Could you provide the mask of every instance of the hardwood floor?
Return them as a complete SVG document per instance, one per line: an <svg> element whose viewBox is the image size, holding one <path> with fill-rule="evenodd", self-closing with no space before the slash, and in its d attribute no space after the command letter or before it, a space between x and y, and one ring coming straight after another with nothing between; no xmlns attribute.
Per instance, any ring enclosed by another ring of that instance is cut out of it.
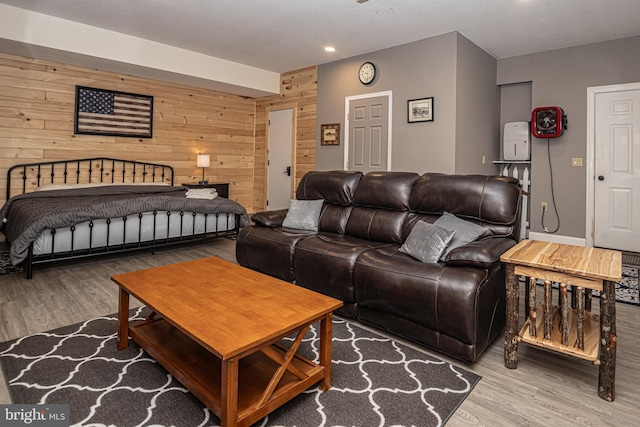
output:
<svg viewBox="0 0 640 427"><path fill-rule="evenodd" d="M640 384L640 333L637 326L640 322L640 307L617 303L617 346L616 395L615 402L606 402L597 396L598 367L584 362L521 345L518 352L519 360L517 370L505 369L503 362L503 336L497 339L476 364L470 366L422 348L435 356L482 375L482 379L448 422L449 426L637 426L640 413L638 408ZM33 280L26 280L23 274L0 276L0 342L86 320L101 315L117 312L117 286L109 280L111 275L209 256L217 256L235 262L235 240L219 239L186 247L161 249L154 254L146 251L36 267ZM0 404L11 403L3 377L0 383Z"/></svg>

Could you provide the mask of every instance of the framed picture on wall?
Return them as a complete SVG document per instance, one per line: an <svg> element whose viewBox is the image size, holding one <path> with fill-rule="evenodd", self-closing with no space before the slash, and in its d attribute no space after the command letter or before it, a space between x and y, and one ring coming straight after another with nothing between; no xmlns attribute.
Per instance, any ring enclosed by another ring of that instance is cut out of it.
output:
<svg viewBox="0 0 640 427"><path fill-rule="evenodd" d="M340 145L340 126L339 122L334 124L321 124L321 145Z"/></svg>
<svg viewBox="0 0 640 427"><path fill-rule="evenodd" d="M414 99L408 101L408 123L420 122L433 121L434 119L433 109L434 103L434 97L427 97L429 98Z"/></svg>
<svg viewBox="0 0 640 427"><path fill-rule="evenodd" d="M153 102L153 97L149 96L103 89L76 86L74 128L74 134L103 135L142 138L152 138Z"/></svg>

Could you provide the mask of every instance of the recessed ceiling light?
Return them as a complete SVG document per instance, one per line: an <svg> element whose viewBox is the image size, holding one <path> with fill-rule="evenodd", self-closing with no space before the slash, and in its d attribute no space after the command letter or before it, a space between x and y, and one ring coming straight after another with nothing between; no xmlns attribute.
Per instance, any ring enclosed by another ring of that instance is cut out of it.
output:
<svg viewBox="0 0 640 427"><path fill-rule="evenodd" d="M335 48L330 46L326 47L323 49L327 52L335 52Z"/></svg>

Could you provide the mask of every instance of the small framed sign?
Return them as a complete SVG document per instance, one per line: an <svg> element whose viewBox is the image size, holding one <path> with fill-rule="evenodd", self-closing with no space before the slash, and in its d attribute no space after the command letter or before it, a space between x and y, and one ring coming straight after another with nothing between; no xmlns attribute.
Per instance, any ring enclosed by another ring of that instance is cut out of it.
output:
<svg viewBox="0 0 640 427"><path fill-rule="evenodd" d="M435 120L434 119L433 108L434 104L434 100L433 96L428 98L424 98L411 100L408 101L408 123L431 121Z"/></svg>
<svg viewBox="0 0 640 427"><path fill-rule="evenodd" d="M321 125L321 145L340 145L340 126L339 122L334 124L325 124Z"/></svg>

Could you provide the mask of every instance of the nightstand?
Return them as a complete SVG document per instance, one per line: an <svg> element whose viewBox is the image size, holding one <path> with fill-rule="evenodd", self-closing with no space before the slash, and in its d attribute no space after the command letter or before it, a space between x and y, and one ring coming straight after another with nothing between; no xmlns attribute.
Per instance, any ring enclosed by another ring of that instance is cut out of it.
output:
<svg viewBox="0 0 640 427"><path fill-rule="evenodd" d="M219 196L226 198L230 197L229 196L229 183L216 183L200 184L196 182L190 183L182 183L182 186L189 188L215 188Z"/></svg>
<svg viewBox="0 0 640 427"><path fill-rule="evenodd" d="M603 400L614 401L614 395L617 335L616 330L615 283L621 280L621 252L612 250L530 240L523 240L499 257L505 265L506 295L506 318L504 356L505 367L516 370L518 357L517 352L519 342L591 362L599 367L598 394ZM519 333L519 283L518 276L526 276L529 291L525 302L527 319ZM599 315L591 313L591 293L593 289L600 291ZM544 281L544 298L540 303L536 303L536 278ZM552 282L558 282L559 305L552 305ZM572 285L572 290L575 294L576 308L570 307L567 284Z"/></svg>

